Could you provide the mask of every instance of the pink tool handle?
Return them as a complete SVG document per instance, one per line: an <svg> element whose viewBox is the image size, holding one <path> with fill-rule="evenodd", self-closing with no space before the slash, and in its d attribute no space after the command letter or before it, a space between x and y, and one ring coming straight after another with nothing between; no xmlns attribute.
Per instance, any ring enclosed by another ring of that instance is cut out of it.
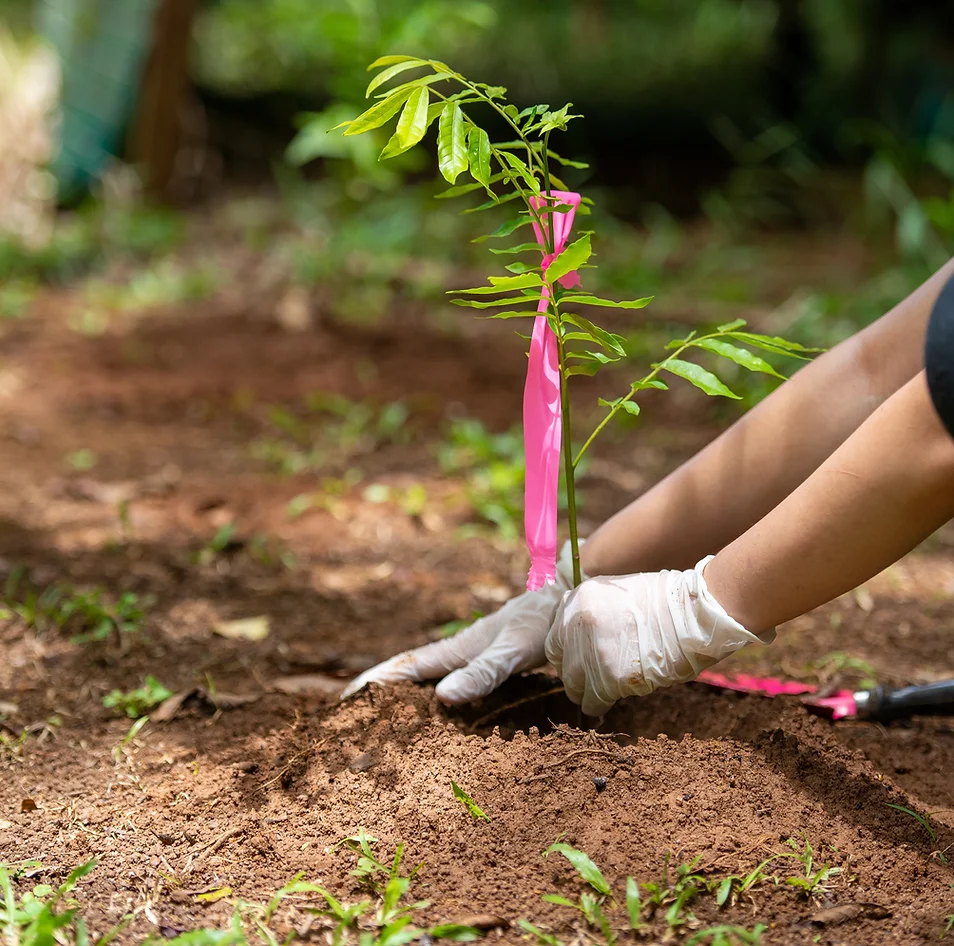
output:
<svg viewBox="0 0 954 946"><path fill-rule="evenodd" d="M535 591L556 579L557 517L562 434L561 392L557 341L546 319L549 296L548 288L543 286L537 310L540 314L535 319L529 355L523 406L526 475L525 484L525 531L531 565L527 585L528 590ZM571 206L568 211L546 211L548 200L543 196L531 198L531 205L538 210L543 209L542 219L546 225L548 216L552 218L553 253L544 254L542 264L544 274L550 264L565 248L581 196L573 192L549 191L550 205L559 204ZM581 282L575 270L559 279L561 285L569 289ZM538 242L545 247L545 235L535 219L532 226Z"/></svg>

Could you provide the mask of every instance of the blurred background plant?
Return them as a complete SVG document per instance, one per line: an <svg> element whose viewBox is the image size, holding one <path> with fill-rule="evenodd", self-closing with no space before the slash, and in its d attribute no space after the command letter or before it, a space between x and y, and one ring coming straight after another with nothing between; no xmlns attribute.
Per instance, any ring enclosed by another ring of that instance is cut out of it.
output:
<svg viewBox="0 0 954 946"><path fill-rule="evenodd" d="M428 148L382 163L376 157L383 140L328 132L365 107L366 63L393 50L447 59L466 72L508 86L513 100L572 102L587 118L570 126L565 151L590 163L590 170L567 169L568 183L594 196L603 239L594 290L657 295L657 303L625 328L634 358L647 354L660 324L730 317L775 300L766 319L796 339L829 345L875 317L954 250L954 15L947 5L920 0L611 0L156 0L155 17L118 23L111 0L4 0L2 104L34 61L48 61L36 34L52 39L63 63L61 115L46 116L37 83L29 82L39 141L59 127L66 138L78 127L62 120L100 89L95 64L80 54L123 25L112 67L133 91L121 126L102 135L113 142L83 201L72 199L38 240L8 222L15 203L3 201L0 241L0 318L22 318L40 286L85 280L71 323L92 334L109 329L111 313L230 293L280 310L283 323L306 326L317 318L372 329L396 318L421 318L442 331L461 332L461 319L438 300L480 260L470 242L480 226L468 214L435 213ZM825 285L806 285L796 260L783 287L765 238L810 231L822 238L864 244L867 262ZM10 162L10 141L30 138L5 126L0 103L0 178ZM17 198L33 193L49 208L50 187L16 184ZM35 182L46 181L42 146L31 159ZM767 382L747 378L748 398L762 397ZM254 288L231 286L237 270ZM173 159L156 141L175 140ZM202 264L190 247L203 239ZM64 140L56 170L72 146Z"/></svg>

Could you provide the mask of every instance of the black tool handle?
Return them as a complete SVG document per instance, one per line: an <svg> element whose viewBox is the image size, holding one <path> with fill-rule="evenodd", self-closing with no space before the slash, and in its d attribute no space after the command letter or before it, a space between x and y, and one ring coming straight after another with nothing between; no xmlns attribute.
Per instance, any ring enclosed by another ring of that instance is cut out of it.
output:
<svg viewBox="0 0 954 946"><path fill-rule="evenodd" d="M954 678L925 685L917 685L894 689L880 685L864 694L855 694L859 717L884 722L916 715L954 715Z"/></svg>

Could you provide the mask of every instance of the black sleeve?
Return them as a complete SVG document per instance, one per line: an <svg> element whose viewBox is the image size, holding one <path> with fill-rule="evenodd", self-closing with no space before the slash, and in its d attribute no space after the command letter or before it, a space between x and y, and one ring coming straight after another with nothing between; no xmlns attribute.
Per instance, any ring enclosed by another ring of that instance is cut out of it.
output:
<svg viewBox="0 0 954 946"><path fill-rule="evenodd" d="M954 276L943 288L934 306L928 326L925 350L925 366L929 389L935 408L948 431L954 436Z"/></svg>

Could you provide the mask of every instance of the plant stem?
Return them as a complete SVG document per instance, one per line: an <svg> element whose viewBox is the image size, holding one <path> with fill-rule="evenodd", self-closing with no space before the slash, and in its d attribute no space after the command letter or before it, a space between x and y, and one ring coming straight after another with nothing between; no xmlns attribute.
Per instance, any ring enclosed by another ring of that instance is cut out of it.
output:
<svg viewBox="0 0 954 946"><path fill-rule="evenodd" d="M671 359L675 359L687 349L695 346L698 341L719 337L720 333L713 333L685 342L670 355L661 362L653 366L652 371L633 385L628 393L617 401L593 431L578 452L572 462L574 469L580 462L588 449L596 438L621 409L624 403L630 401L636 392L653 380L666 367L666 363Z"/></svg>
<svg viewBox="0 0 954 946"><path fill-rule="evenodd" d="M567 381L567 369L562 324L556 301L551 297L550 305L558 330L556 334L558 352L562 425L562 447L567 495L567 516L569 525L574 587L578 586L582 580L580 561L575 489L574 463L571 438L571 415Z"/></svg>

